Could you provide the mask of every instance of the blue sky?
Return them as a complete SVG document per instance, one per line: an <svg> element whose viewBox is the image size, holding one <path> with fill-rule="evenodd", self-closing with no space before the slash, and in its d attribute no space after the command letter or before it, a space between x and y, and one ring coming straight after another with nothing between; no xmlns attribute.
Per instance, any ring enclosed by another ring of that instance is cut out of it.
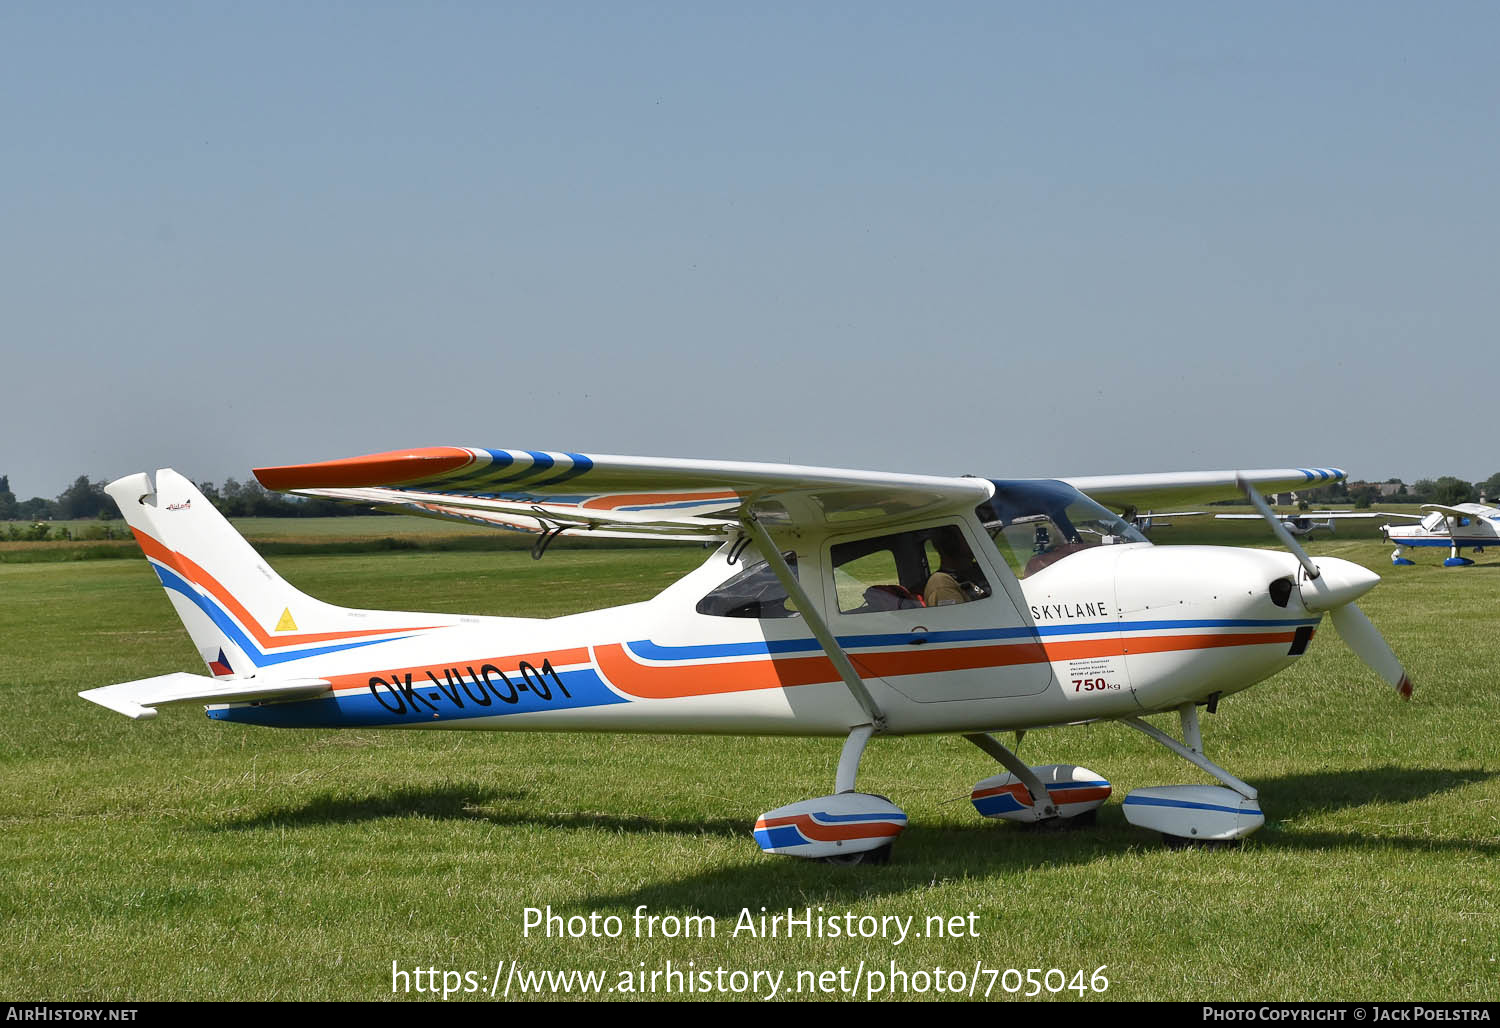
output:
<svg viewBox="0 0 1500 1028"><path fill-rule="evenodd" d="M0 299L3 327L0 468L20 496L55 495L81 472L100 479L169 465L197 479L245 478L249 467L443 444L765 460L994 477L1267 466L1344 466L1356 477L1488 476L1500 468L1490 429L1500 157L1500 9L1491 4L507 4L14 4L0 5Z"/></svg>

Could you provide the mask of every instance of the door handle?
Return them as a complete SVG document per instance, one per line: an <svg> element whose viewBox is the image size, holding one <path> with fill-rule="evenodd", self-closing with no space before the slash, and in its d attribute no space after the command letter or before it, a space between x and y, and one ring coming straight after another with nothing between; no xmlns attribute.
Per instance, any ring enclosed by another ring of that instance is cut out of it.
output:
<svg viewBox="0 0 1500 1028"><path fill-rule="evenodd" d="M910 645L923 645L927 644L929 640L927 636L928 629L923 626L917 626L910 630L912 634L908 641Z"/></svg>

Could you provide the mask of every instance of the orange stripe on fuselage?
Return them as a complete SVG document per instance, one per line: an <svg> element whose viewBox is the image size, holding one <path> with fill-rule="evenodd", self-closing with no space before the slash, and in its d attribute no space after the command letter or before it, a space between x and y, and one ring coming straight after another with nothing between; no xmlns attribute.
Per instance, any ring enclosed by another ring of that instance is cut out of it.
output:
<svg viewBox="0 0 1500 1028"><path fill-rule="evenodd" d="M1285 643L1289 645L1295 640L1295 632L1273 632L1233 635L1163 636L1121 640L1122 648L1120 652L1127 654L1166 652L1189 649L1200 649L1229 646ZM1049 654L1053 650L1049 644Z"/></svg>
<svg viewBox="0 0 1500 1028"><path fill-rule="evenodd" d="M310 488L348 488L390 486L443 476L472 464L476 459L468 450L455 447L435 447L388 452L315 463L253 469L257 478L267 489L282 490Z"/></svg>
<svg viewBox="0 0 1500 1028"><path fill-rule="evenodd" d="M192 584L206 590L247 629L258 644L264 649L273 649L312 643L426 630L444 626L437 625L358 630L277 636L272 636L237 600L227 589L205 570L181 553L171 550L149 536L136 529L131 530L146 555L167 565Z"/></svg>
<svg viewBox="0 0 1500 1028"><path fill-rule="evenodd" d="M904 651L849 655L861 677L893 677L1129 654L1166 652L1249 645L1290 644L1295 637L1293 632L1162 636L965 647L940 650ZM619 643L594 647L597 664L608 679L621 690L639 698L663 699L828 683L841 680L827 657L802 657L668 667L638 664Z"/></svg>
<svg viewBox="0 0 1500 1028"><path fill-rule="evenodd" d="M758 819L753 830L760 831L792 824L806 839L819 842L896 836L905 828L904 823L875 821L832 825L825 825L815 821L811 815L802 814L768 820Z"/></svg>
<svg viewBox="0 0 1500 1028"><path fill-rule="evenodd" d="M955 648L946 650L904 651L851 655L851 662L864 674L876 677L894 677L911 674L930 673L1145 653L1203 649L1219 647L1293 642L1294 633L1254 633L1250 634L1210 634L1017 643L1009 645Z"/></svg>
<svg viewBox="0 0 1500 1028"><path fill-rule="evenodd" d="M619 643L594 647L597 666L607 679L619 689L639 698L661 699L789 687L838 681L840 676L826 656L763 660L707 665L696 664L678 667L663 667L642 665L633 660Z"/></svg>

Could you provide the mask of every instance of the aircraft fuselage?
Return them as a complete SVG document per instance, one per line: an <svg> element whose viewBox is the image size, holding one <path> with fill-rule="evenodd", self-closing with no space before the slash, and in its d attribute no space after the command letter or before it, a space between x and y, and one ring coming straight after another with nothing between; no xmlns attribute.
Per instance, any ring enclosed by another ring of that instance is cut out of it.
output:
<svg viewBox="0 0 1500 1028"><path fill-rule="evenodd" d="M823 613L885 718L886 734L1018 729L1143 714L1243 689L1289 666L1305 648L1321 616L1304 609L1294 589L1279 607L1270 584L1297 575L1296 559L1282 553L1237 548L1127 544L1093 546L1020 581L989 559L990 578L1005 586L981 602L845 615L825 592ZM771 619L707 616L694 609L701 596L742 569L726 562L727 547L651 601L550 619L434 616L455 622L408 636L369 641L298 661L298 674L328 679L333 693L310 700L210 707L214 719L280 727L390 727L439 729L679 732L845 736L865 715L800 616ZM834 585L821 571L816 546L798 554L801 581Z"/></svg>

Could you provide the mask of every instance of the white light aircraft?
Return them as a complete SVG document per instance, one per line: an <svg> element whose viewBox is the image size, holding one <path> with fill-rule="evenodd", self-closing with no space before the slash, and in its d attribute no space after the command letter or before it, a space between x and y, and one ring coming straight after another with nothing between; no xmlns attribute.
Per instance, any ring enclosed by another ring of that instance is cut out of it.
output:
<svg viewBox="0 0 1500 1028"><path fill-rule="evenodd" d="M1372 512L1320 511L1311 511L1297 514L1286 514L1278 513L1274 515L1292 536L1311 538L1314 531L1325 530L1333 535L1337 520L1356 519L1370 519L1388 515ZM1262 520L1262 514L1234 513L1215 514L1216 520ZM1324 521L1312 520L1319 517Z"/></svg>
<svg viewBox="0 0 1500 1028"><path fill-rule="evenodd" d="M1418 524L1389 524L1381 527L1382 536L1395 545L1391 563L1396 566L1408 566L1415 563L1403 554L1403 548L1447 547L1451 551L1443 564L1448 567L1473 565L1473 560L1461 556L1461 550L1466 547L1482 553L1486 546L1500 544L1500 508L1474 503L1461 503L1456 505L1424 504L1421 509L1430 513L1423 515L1386 513L1382 516L1416 520Z"/></svg>
<svg viewBox="0 0 1500 1028"><path fill-rule="evenodd" d="M971 801L981 815L1021 822L1087 822L1112 789L1095 771L1065 763L1030 767L994 734L1114 719L1141 732L1222 783L1138 788L1123 798L1125 818L1172 841L1237 841L1264 823L1256 790L1205 758L1197 712L1296 663L1326 613L1350 648L1404 698L1412 689L1402 665L1354 602L1380 579L1348 560L1308 557L1266 507L1261 492L1344 478L1343 471L1298 469L1033 480L903 475L763 464L436 447L256 471L267 488L536 533L538 558L559 535L692 540L716 545L704 564L647 602L547 619L357 610L321 603L282 581L186 478L170 470L127 476L108 486L210 672L180 673L84 691L82 697L138 719L169 703L206 704L210 719L260 726L719 733L842 737L832 792L762 813L752 832L764 851L850 863L883 861L908 819L890 799L856 791L856 769L872 736L947 732L967 737L1005 769L973 786ZM1255 503L1290 553L1233 547L1154 546L1111 509L1169 509L1242 493ZM1180 741L1143 718L1171 711L1180 717Z"/></svg>

